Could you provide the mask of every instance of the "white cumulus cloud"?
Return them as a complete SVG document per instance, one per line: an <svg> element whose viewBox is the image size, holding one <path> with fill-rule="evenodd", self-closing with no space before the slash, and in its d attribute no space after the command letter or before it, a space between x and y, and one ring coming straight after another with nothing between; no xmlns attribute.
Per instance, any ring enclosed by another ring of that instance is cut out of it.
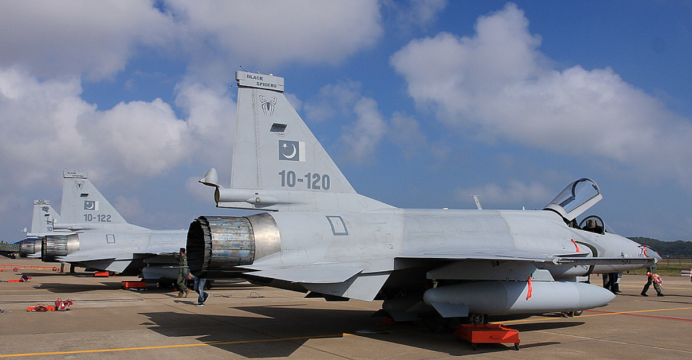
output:
<svg viewBox="0 0 692 360"><path fill-rule="evenodd" d="M357 162L362 162L367 160L370 155L374 153L376 147L384 135L387 129L387 125L377 108L377 104L372 98L362 98L356 102L354 109L357 119L354 126L342 136L341 140L346 148L345 156L352 161Z"/></svg>
<svg viewBox="0 0 692 360"><path fill-rule="evenodd" d="M383 2L387 8L391 9L396 13L395 17L398 23L399 27L405 30L415 27L425 27L435 21L439 12L443 10L447 5L447 0L410 0L407 2L388 0L383 1Z"/></svg>
<svg viewBox="0 0 692 360"><path fill-rule="evenodd" d="M58 76L86 74L89 78L96 80L111 76L124 69L127 62L134 53L137 46L149 46L164 47L172 41L176 31L171 18L153 7L151 1L133 0L105 1L39 1L7 1L0 4L0 63L9 66L22 66L41 76Z"/></svg>
<svg viewBox="0 0 692 360"><path fill-rule="evenodd" d="M455 191L456 196L459 201L467 201L471 195L478 195L482 204L505 204L540 203L546 206L555 194L551 193L544 185L534 182L527 184L517 180L509 180L505 186L494 183L488 184L480 187L468 188L460 188Z"/></svg>
<svg viewBox="0 0 692 360"><path fill-rule="evenodd" d="M391 65L408 81L408 91L419 106L433 108L439 120L484 139L500 139L570 155L589 157L604 163L614 163L627 172L644 177L659 176L675 179L688 186L692 186L692 164L685 160L692 158L692 144L688 140L692 134L690 119L682 119L666 109L662 102L629 84L609 68L589 70L576 66L562 70L555 69L548 58L538 50L541 41L540 36L529 33L529 23L522 11L510 2L503 10L478 18L473 36L461 37L448 33L441 33L434 37L414 40L392 56ZM427 72L420 69L436 69Z"/></svg>
<svg viewBox="0 0 692 360"><path fill-rule="evenodd" d="M180 87L178 101L187 114L187 119L179 119L170 105L158 98L150 102L138 101L118 104L111 109L102 111L81 99L81 85L77 79L42 81L20 70L0 68L0 125L4 129L0 134L0 166L7 170L0 175L3 183L26 186L51 180L64 169L90 170L96 178L108 175L113 180L141 177L155 177L178 166L184 161L193 157L208 164L230 158L233 139L231 127L235 117L235 103L227 93L214 91L197 84L186 84Z"/></svg>
<svg viewBox="0 0 692 360"><path fill-rule="evenodd" d="M264 68L288 62L319 63L338 63L359 50L373 46L383 35L379 2L375 0L358 0L341 2L304 0L300 1L201 1L167 0L166 4L179 24L185 28L192 41L206 40L214 47L214 55L254 63L267 73L270 69ZM195 43L187 43L191 48L195 48Z"/></svg>
<svg viewBox="0 0 692 360"><path fill-rule="evenodd" d="M363 96L360 92L360 83L352 81L348 81L324 86L312 100L305 103L303 107L308 121L316 122L329 121L339 121L343 130L338 142L341 148L344 160L356 163L361 163L373 161L372 155L381 142L390 141L400 148L406 157L412 157L427 147L427 140L421 131L419 122L414 118L403 113L395 112L388 120L379 112L377 102L372 98Z"/></svg>

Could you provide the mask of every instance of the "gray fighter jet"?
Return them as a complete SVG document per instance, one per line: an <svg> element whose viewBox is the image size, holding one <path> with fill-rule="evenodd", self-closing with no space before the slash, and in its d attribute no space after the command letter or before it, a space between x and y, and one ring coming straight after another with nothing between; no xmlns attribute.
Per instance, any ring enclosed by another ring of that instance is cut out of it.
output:
<svg viewBox="0 0 692 360"><path fill-rule="evenodd" d="M27 256L38 254L44 262L61 262L96 270L127 274L140 274L146 280L176 280L178 270L170 267L178 264L173 255L186 245L186 230L152 230L127 223L125 220L89 181L86 172L63 171L63 190L60 215L54 212L46 200L35 201L31 236L39 238L39 240L27 240L22 243L20 255Z"/></svg>
<svg viewBox="0 0 692 360"><path fill-rule="evenodd" d="M265 212L243 217L219 216L201 216L190 225L187 242L190 270L205 272L207 277L243 277L257 283L305 292L331 300L384 300L383 309L396 320L412 320L418 317L466 318L475 323L486 322L488 316L506 316L555 312L575 312L606 305L615 295L604 288L577 280L591 274L626 271L654 264L660 257L655 253L630 240L607 231L601 217L590 216L577 223L577 218L603 197L594 181L584 178L571 183L542 210L448 210L400 209L358 194L352 187L285 97L283 78L237 71L236 76L238 86L237 123L230 188L219 186L215 169L211 169L200 182L216 188L215 199L217 207L258 210Z"/></svg>
<svg viewBox="0 0 692 360"><path fill-rule="evenodd" d="M26 233L27 238L20 243L20 256L36 258L40 257L42 245L42 238L53 231L53 225L55 221L59 219L59 214L51 207L49 200L34 200L32 217L31 230L27 232L26 228L22 231Z"/></svg>

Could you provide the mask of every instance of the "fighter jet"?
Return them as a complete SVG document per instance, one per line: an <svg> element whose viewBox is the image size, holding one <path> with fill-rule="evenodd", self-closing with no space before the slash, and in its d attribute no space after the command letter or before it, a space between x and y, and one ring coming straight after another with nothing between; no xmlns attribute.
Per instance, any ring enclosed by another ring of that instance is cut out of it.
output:
<svg viewBox="0 0 692 360"><path fill-rule="evenodd" d="M27 238L20 243L20 256L36 258L40 257L42 245L42 238L53 231L53 225L56 220L59 219L59 214L51 207L49 200L34 200L33 204L33 208L31 228L30 232L27 232L26 228L22 231L26 233Z"/></svg>
<svg viewBox="0 0 692 360"><path fill-rule="evenodd" d="M606 305L615 295L601 287L577 281L581 277L596 273L625 271L654 264L661 257L630 240L607 231L601 217L586 217L579 225L576 219L603 197L595 181L585 178L572 182L542 210L458 210L400 209L357 193L285 97L284 78L238 71L236 75L238 90L236 128L230 189L219 185L216 170L212 168L200 182L215 188L216 207L256 210L264 212L243 217L221 216L200 216L190 225L187 242L190 271L203 273L208 277L243 277L256 283L304 292L330 300L383 300L383 309L396 320L412 320L418 317L462 318L474 323L485 323L489 316L508 316L557 312L576 312Z"/></svg>
<svg viewBox="0 0 692 360"><path fill-rule="evenodd" d="M186 245L186 230L152 230L127 223L125 220L91 183L86 172L72 171L63 171L63 190L60 215L54 212L47 201L35 202L32 232L28 234L41 239L23 242L20 255L27 256L38 253L44 262L62 262L91 269L126 274L141 274L145 280L173 280L177 278L178 269L170 267L178 264L173 255Z"/></svg>

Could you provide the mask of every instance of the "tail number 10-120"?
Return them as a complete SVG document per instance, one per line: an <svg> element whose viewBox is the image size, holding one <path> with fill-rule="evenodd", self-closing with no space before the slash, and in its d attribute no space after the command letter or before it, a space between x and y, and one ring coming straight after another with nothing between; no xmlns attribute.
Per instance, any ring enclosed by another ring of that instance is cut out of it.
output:
<svg viewBox="0 0 692 360"><path fill-rule="evenodd" d="M281 187L294 187L298 184L306 184L307 189L318 190L329 190L330 186L330 178L328 174L308 173L301 177L297 177L295 171L290 171L282 170L279 174L281 178Z"/></svg>

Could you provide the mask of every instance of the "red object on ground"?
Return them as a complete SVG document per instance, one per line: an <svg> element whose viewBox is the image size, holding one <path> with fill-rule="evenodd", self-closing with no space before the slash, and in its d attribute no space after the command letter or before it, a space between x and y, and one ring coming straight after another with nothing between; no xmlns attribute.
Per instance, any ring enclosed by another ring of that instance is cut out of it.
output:
<svg viewBox="0 0 692 360"><path fill-rule="evenodd" d="M69 299L65 300L57 299L54 306L52 305L39 304L35 306L27 307L27 312L37 312L58 311L67 311L70 305L74 303Z"/></svg>
<svg viewBox="0 0 692 360"><path fill-rule="evenodd" d="M60 299L57 299L55 303L55 310L60 311L64 311L69 310L68 308L74 303L69 299L68 299L64 301Z"/></svg>
<svg viewBox="0 0 692 360"><path fill-rule="evenodd" d="M481 324L477 325L469 324L462 324L454 333L460 339L464 339L471 342L473 350L477 349L477 343L514 343L515 350L519 350L519 343L520 343L518 330L505 327L500 324Z"/></svg>
<svg viewBox="0 0 692 360"><path fill-rule="evenodd" d="M94 276L97 277L109 277L109 275L110 275L108 271L103 271L99 272L95 272Z"/></svg>
<svg viewBox="0 0 692 360"><path fill-rule="evenodd" d="M59 269L56 267L46 266L24 265L1 264L0 264L0 268L5 269L11 269L16 272L20 270L24 270L28 269L33 270L51 270L56 271Z"/></svg>
<svg viewBox="0 0 692 360"><path fill-rule="evenodd" d="M143 281L122 281L121 284L121 289L133 289L131 288L140 289L146 289L146 283Z"/></svg>

